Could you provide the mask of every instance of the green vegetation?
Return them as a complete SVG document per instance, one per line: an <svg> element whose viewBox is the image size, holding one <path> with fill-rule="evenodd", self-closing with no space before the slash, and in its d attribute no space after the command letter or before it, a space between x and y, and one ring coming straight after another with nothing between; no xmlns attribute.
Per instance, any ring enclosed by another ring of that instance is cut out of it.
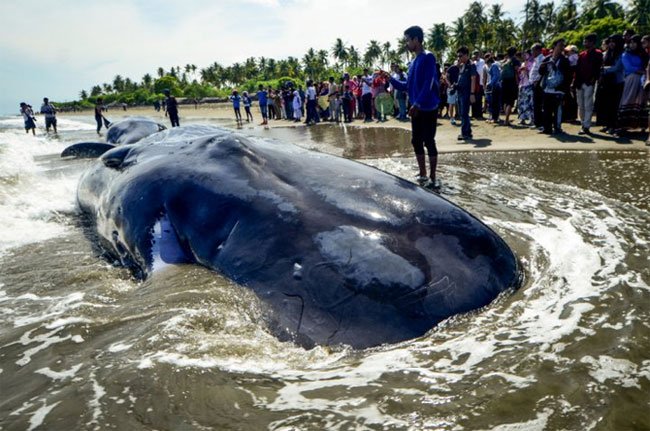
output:
<svg viewBox="0 0 650 431"><path fill-rule="evenodd" d="M331 76L340 76L343 71L358 75L364 68L387 68L391 62L404 64L409 58L403 39L400 34L395 44L370 40L364 52L338 38L329 50L310 48L301 59L290 57L280 60L262 57L249 59L226 67L216 62L202 69L192 64L172 67L167 71L158 66L155 76L146 73L138 83L117 74L112 82L94 86L89 93L81 90L78 101L56 104L61 108L91 108L98 97L102 96L105 104L124 103L131 105L145 105L163 99L163 90L168 89L178 98L200 99L208 97L225 99L233 89L255 93L260 83L265 87L279 88L280 84L290 80L300 86L307 79L324 80ZM570 43L580 46L585 35L594 32L601 38L631 28L640 34L650 34L650 0L629 0L627 10L613 0L583 0L579 8L576 0L562 0L557 7L553 1L542 3L538 0L526 0L519 24L505 14L501 4L487 5L477 1L472 2L466 12L450 24L436 23L425 32L425 45L441 59L453 62L455 49L462 45L475 49L503 52L511 45L525 50L538 40L548 45L554 38L563 37Z"/></svg>

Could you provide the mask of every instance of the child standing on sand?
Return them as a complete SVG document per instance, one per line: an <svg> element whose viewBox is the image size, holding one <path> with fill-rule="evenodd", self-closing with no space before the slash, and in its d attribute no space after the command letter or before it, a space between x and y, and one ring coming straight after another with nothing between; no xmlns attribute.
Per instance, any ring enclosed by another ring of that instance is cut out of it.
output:
<svg viewBox="0 0 650 431"><path fill-rule="evenodd" d="M235 114L236 118L236 121L238 124L242 122L242 119L240 109L241 95L240 97L237 90L233 90L232 95L228 98L231 100Z"/></svg>
<svg viewBox="0 0 650 431"><path fill-rule="evenodd" d="M243 94L242 99L244 106L247 118L247 122L253 121L253 117L251 111L251 107L252 101L250 97L249 96L247 91L244 91Z"/></svg>

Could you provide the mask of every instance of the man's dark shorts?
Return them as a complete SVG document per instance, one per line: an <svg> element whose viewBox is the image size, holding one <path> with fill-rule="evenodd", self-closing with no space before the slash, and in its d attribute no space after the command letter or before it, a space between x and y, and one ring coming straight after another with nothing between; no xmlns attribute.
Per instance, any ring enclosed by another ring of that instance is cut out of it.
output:
<svg viewBox="0 0 650 431"><path fill-rule="evenodd" d="M49 128L53 126L56 127L57 123L56 117L45 117L45 124L46 128Z"/></svg>
<svg viewBox="0 0 650 431"><path fill-rule="evenodd" d="M411 119L412 127L412 143L415 154L420 155L424 154L424 148L426 147L430 157L438 155L435 139L437 126L438 109L430 111L419 111L417 115Z"/></svg>

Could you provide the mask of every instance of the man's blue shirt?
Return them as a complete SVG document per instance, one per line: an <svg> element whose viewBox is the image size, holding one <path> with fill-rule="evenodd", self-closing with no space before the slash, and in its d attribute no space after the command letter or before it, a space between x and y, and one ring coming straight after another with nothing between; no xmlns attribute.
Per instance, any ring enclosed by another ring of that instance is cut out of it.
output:
<svg viewBox="0 0 650 431"><path fill-rule="evenodd" d="M260 106L264 106L267 105L267 92L264 90L262 90L257 92L258 102Z"/></svg>
<svg viewBox="0 0 650 431"><path fill-rule="evenodd" d="M400 81L391 77L390 82L396 90L407 91L409 98L411 104L424 111L432 111L438 108L440 99L439 94L439 86L438 75L435 56L428 51L424 51L418 54L409 67L407 81Z"/></svg>

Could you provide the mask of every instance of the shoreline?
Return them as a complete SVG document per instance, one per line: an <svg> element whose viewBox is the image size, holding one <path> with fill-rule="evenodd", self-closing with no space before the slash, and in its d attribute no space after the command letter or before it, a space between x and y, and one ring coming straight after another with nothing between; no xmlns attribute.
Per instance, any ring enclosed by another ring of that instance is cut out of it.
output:
<svg viewBox="0 0 650 431"><path fill-rule="evenodd" d="M452 126L448 120L439 119L436 137L438 151L442 153L472 151L573 150L591 151L596 150L650 150L645 144L646 134L637 131L631 133L631 137L616 138L597 131L600 127L594 127L591 135L578 135L580 124L563 123L564 134L551 136L543 134L526 126L508 126L489 124L484 121L472 120L473 139L469 141L458 141L457 137L460 133L460 126ZM201 105L197 108L192 105L179 105L179 114L181 125L195 121L203 122L211 120L231 121L224 126L235 129L294 127L318 127L322 124L335 125L337 123L327 122L311 126L284 120L269 120L269 126L260 126L261 116L258 106L253 106L251 110L255 121L237 127L230 102L217 104ZM124 111L117 108L107 111L106 115L112 122L128 116L144 116L155 120L169 128L169 121L163 111L157 112L151 107L134 107ZM384 122L365 123L361 119L338 127L385 128L390 128L410 130L410 122L399 121L392 118ZM92 115L93 111L84 111L57 113L59 117L86 115Z"/></svg>

